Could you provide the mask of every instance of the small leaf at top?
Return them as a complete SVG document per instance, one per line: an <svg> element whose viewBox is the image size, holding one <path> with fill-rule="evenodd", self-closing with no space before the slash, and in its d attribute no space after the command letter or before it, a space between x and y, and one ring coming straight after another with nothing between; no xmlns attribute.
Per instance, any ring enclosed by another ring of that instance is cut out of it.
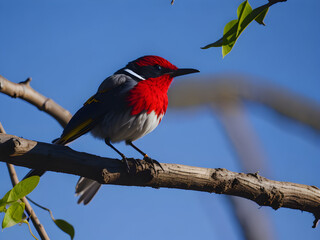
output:
<svg viewBox="0 0 320 240"><path fill-rule="evenodd" d="M15 202L8 208L5 214L2 224L2 229L10 227L15 225L16 224L21 222L23 215L24 210L25 208L25 204L22 202Z"/></svg>
<svg viewBox="0 0 320 240"><path fill-rule="evenodd" d="M221 38L215 42L207 45L203 47L200 48L202 49L207 49L211 47L222 47L223 43L223 37Z"/></svg>
<svg viewBox="0 0 320 240"><path fill-rule="evenodd" d="M240 31L238 37L241 34L244 29L264 11L269 6L266 4L253 10L250 14L245 17L240 25L239 24L238 30Z"/></svg>
<svg viewBox="0 0 320 240"><path fill-rule="evenodd" d="M55 224L64 232L68 234L71 238L72 239L74 238L75 232L73 226L66 221L62 219L58 219L54 220Z"/></svg>
<svg viewBox="0 0 320 240"><path fill-rule="evenodd" d="M267 5L264 5L260 7L255 9L250 13L242 19L242 22L238 24L237 35L233 43L233 45L223 46L222 47L223 56L224 56L231 51L232 48L235 43L245 28L255 19L267 8Z"/></svg>
<svg viewBox="0 0 320 240"><path fill-rule="evenodd" d="M237 20L232 20L225 26L224 30L224 34L222 38L221 38L217 41L211 44L205 46L200 49L206 49L212 47L222 47L223 45L230 44L228 41L228 39L232 39L236 33L237 29Z"/></svg>
<svg viewBox="0 0 320 240"><path fill-rule="evenodd" d="M269 8L270 7L266 7L255 19L255 21L259 23L260 24L265 26L264 19L266 16L268 12Z"/></svg>
<svg viewBox="0 0 320 240"><path fill-rule="evenodd" d="M252 9L248 1L244 1L244 2L240 4L237 10L238 20L239 24L238 22L237 36L239 36L241 31L241 27L244 20L252 11Z"/></svg>
<svg viewBox="0 0 320 240"><path fill-rule="evenodd" d="M234 45L237 39L237 30L238 20L233 20L226 24L226 25L224 29L223 39L222 52L223 57L227 55L230 52Z"/></svg>
<svg viewBox="0 0 320 240"><path fill-rule="evenodd" d="M237 15L238 19L240 19L243 11L245 9L246 5L248 2L247 0L243 2L238 6L237 11Z"/></svg>
<svg viewBox="0 0 320 240"><path fill-rule="evenodd" d="M223 57L227 55L232 49L237 40L241 34L250 23L255 20L260 24L264 24L263 21L268 11L268 6L270 5L266 4L253 10L247 0L240 4L237 10L238 20L233 20L226 24L224 29L224 33L222 38L215 42L202 47L202 49L207 49L211 47L222 47L222 53Z"/></svg>

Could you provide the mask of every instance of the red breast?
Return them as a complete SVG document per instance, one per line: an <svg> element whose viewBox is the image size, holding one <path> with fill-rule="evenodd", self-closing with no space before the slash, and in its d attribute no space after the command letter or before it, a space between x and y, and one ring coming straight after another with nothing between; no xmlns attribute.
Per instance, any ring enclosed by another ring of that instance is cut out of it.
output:
<svg viewBox="0 0 320 240"><path fill-rule="evenodd" d="M131 115L137 115L143 111L147 111L147 113L155 112L157 116L164 115L166 111L168 103L167 91L173 79L170 75L165 75L155 78L150 78L143 81L138 82L138 83L134 88L129 91L127 98L128 106L132 108Z"/></svg>

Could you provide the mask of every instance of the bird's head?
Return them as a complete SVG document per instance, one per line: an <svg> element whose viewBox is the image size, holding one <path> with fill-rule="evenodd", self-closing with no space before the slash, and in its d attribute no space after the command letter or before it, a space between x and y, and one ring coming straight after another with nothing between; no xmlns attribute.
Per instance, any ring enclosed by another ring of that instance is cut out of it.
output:
<svg viewBox="0 0 320 240"><path fill-rule="evenodd" d="M200 72L196 69L184 68L178 68L162 57L149 55L148 56L144 56L137 59L133 61L128 63L126 67L119 71L124 71L134 77L138 81L144 80L152 78L157 78L165 75L171 78L192 73Z"/></svg>
<svg viewBox="0 0 320 240"><path fill-rule="evenodd" d="M127 99L131 108L132 106L131 114L135 115L145 111L148 113L155 112L156 116L160 116L160 120L165 113L167 108L168 102L167 92L173 78L179 76L187 74L199 72L198 70L194 69L178 68L163 58L156 56L144 56L128 63L126 67L118 71L117 73L129 74L132 78L138 82L129 92Z"/></svg>

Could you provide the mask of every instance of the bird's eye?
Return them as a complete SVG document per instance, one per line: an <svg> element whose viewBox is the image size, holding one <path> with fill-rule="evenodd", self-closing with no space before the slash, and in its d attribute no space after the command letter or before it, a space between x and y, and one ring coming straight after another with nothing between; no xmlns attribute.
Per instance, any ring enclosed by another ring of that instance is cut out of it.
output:
<svg viewBox="0 0 320 240"><path fill-rule="evenodd" d="M154 67L158 70L162 70L162 67L159 65L155 65Z"/></svg>

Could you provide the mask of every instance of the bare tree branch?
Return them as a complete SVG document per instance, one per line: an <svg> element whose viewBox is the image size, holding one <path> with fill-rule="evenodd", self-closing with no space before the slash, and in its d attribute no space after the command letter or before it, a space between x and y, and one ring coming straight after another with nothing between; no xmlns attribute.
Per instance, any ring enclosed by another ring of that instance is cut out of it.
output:
<svg viewBox="0 0 320 240"><path fill-rule="evenodd" d="M120 160L105 158L85 153L75 151L68 147L27 140L12 135L0 134L0 160L6 162L25 167L50 171L61 172L78 175L92 179L104 184L108 184L132 186L146 186L156 188L164 187L199 191L237 196L249 199L255 202L261 206L269 206L275 209L282 207L301 210L313 213L315 219L313 226L314 228L320 217L320 191L317 187L300 184L270 180L259 175L250 173L248 174L231 172L225 169L211 169L196 167L174 164L168 164L162 163L164 171L159 170L156 175L148 163L141 161L142 166L137 166L135 173L127 174L125 168ZM133 162L130 162L130 166L134 168Z"/></svg>
<svg viewBox="0 0 320 240"><path fill-rule="evenodd" d="M31 78L29 78L25 81L17 84L10 81L0 75L0 92L5 94L14 98L20 98L30 103L38 108L38 109L47 113L57 120L61 125L63 127L68 123L72 116L70 112L60 106L51 99L44 96L33 89L30 85Z"/></svg>
<svg viewBox="0 0 320 240"><path fill-rule="evenodd" d="M29 216L31 216L31 220L36 230L41 238L41 239L45 240L49 240L50 239L47 234L44 227L43 226L35 213L32 208L29 202L26 198L27 197L23 197L21 200L25 203L25 209ZM10 164L11 163L6 163L10 177L13 186L14 186L19 183L19 179L18 178L15 170L14 165ZM6 133L0 121L0 133L6 134L4 133Z"/></svg>
<svg viewBox="0 0 320 240"><path fill-rule="evenodd" d="M230 142L232 150L234 150L235 154L239 161L241 169L250 172L254 172L259 171L263 173L263 175L269 175L270 170L267 164L266 165L267 160L264 152L259 138L253 127L247 114L246 107L242 102L237 101L231 102L226 103L212 104L212 106L215 114L220 122L227 137Z"/></svg>

